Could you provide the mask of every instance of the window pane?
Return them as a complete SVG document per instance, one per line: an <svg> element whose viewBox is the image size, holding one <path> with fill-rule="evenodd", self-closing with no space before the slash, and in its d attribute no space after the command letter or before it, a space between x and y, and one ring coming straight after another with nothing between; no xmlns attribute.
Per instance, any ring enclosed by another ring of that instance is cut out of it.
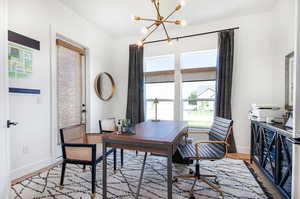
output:
<svg viewBox="0 0 300 199"><path fill-rule="evenodd" d="M154 119L155 117L155 106L153 102L156 97L159 101L159 104L157 105L158 113L158 119L163 120L173 120L174 110L174 83L172 82L170 83L150 83L146 84L146 102L147 100L146 107L146 118L147 120Z"/></svg>
<svg viewBox="0 0 300 199"><path fill-rule="evenodd" d="M214 116L214 101L199 101L194 104L196 105L190 105L188 101L184 101L184 106L183 119L188 122L189 127L202 128L210 128L212 124Z"/></svg>
<svg viewBox="0 0 300 199"><path fill-rule="evenodd" d="M174 98L174 83L172 82L170 83L147 83L146 86L146 99L156 99L154 98L161 99L169 99L173 100Z"/></svg>
<svg viewBox="0 0 300 199"><path fill-rule="evenodd" d="M157 106L158 111L157 112L159 121L160 120L173 120L174 110L174 102L172 101L160 101L158 105ZM147 120L155 119L155 106L153 103L153 101L147 101L147 114L146 116Z"/></svg>
<svg viewBox="0 0 300 199"><path fill-rule="evenodd" d="M201 51L194 52L184 53L181 55L181 67L182 69L195 68L212 67L216 67L217 57L217 50L215 49L211 50Z"/></svg>
<svg viewBox="0 0 300 199"><path fill-rule="evenodd" d="M168 70L174 70L175 66L175 59L174 55L164 55L166 56L149 57L144 59L145 63L145 72L163 71Z"/></svg>
<svg viewBox="0 0 300 199"><path fill-rule="evenodd" d="M182 89L183 111L183 120L188 121L190 127L209 128L212 124L213 119L214 115L214 111L215 105L214 106L215 92L215 81L200 81L196 82L182 82Z"/></svg>

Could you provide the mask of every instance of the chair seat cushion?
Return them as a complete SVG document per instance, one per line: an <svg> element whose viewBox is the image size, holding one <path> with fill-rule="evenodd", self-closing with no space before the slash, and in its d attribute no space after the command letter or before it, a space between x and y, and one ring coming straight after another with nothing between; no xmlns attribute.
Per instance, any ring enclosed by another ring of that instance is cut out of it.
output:
<svg viewBox="0 0 300 199"><path fill-rule="evenodd" d="M178 146L178 150L181 154L183 158L194 159L220 159L224 158L225 154L224 150L225 148L224 144L216 143L199 144L198 147L198 157L196 154L196 149L194 144L188 143L190 144L179 144Z"/></svg>

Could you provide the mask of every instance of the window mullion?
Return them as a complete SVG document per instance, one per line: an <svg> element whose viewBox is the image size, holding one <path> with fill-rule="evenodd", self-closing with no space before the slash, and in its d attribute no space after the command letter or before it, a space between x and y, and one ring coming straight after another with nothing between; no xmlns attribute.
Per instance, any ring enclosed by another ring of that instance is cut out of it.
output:
<svg viewBox="0 0 300 199"><path fill-rule="evenodd" d="M175 87L175 91L174 108L174 120L182 120L182 111L181 94L181 84L182 80L180 68L181 68L180 63L180 54L175 54L175 75L174 79Z"/></svg>

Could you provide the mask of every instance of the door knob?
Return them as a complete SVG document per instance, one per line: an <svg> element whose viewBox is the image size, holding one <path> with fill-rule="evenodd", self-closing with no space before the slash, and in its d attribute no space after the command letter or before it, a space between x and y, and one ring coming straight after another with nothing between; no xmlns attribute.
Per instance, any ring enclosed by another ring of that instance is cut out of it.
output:
<svg viewBox="0 0 300 199"><path fill-rule="evenodd" d="M18 123L17 122L13 122L9 120L7 120L7 128L11 128L9 127L18 125Z"/></svg>

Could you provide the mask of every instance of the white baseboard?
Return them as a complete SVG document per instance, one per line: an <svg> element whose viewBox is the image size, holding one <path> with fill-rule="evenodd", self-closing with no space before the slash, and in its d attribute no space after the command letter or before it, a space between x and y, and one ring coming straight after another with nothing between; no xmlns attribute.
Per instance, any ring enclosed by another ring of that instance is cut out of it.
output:
<svg viewBox="0 0 300 199"><path fill-rule="evenodd" d="M16 179L31 173L43 168L47 167L52 164L54 163L51 159L45 159L34 163L28 164L22 167L15 169L11 171L11 176L10 174L11 180L12 180Z"/></svg>
<svg viewBox="0 0 300 199"><path fill-rule="evenodd" d="M236 148L237 146L237 152L239 153L250 154L250 147L242 146L238 146L237 144Z"/></svg>

